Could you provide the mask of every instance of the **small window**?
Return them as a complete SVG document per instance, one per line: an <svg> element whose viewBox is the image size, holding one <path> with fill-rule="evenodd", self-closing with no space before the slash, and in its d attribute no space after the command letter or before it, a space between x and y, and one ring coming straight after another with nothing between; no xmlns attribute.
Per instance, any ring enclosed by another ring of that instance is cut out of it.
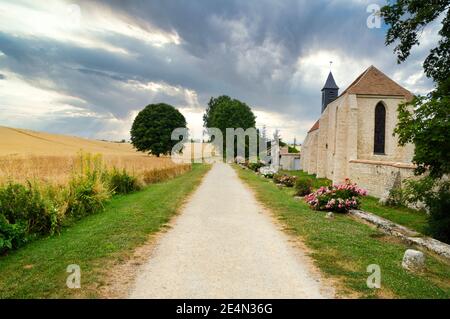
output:
<svg viewBox="0 0 450 319"><path fill-rule="evenodd" d="M375 115L374 138L374 153L377 154L385 154L385 131L386 111L385 106L380 102L376 105L375 111Z"/></svg>

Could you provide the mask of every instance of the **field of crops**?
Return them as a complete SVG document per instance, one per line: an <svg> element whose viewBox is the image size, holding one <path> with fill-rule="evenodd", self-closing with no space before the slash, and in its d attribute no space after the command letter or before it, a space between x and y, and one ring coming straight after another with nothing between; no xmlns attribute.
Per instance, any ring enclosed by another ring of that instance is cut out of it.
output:
<svg viewBox="0 0 450 319"><path fill-rule="evenodd" d="M191 170L191 163L177 164L168 157L157 157L135 151L129 143L120 143L100 141L1 127L0 128L0 255L16 249L37 238L57 233L66 225L83 217L102 211L104 204L117 194L126 194L137 191L148 185L175 177Z"/></svg>
<svg viewBox="0 0 450 319"><path fill-rule="evenodd" d="M133 175L139 175L149 171L173 168L177 170L178 165L167 157L154 157L135 151L129 143L120 143L92 140L75 137L37 132L26 130L0 127L0 183L8 181L22 182L29 180L45 181L54 184L65 184L70 178L74 171L78 169L81 153L100 154L104 165L110 168L125 169Z"/></svg>

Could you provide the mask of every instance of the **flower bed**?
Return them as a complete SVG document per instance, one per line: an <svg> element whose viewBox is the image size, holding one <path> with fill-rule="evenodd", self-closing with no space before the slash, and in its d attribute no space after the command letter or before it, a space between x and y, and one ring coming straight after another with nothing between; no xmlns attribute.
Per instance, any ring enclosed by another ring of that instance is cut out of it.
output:
<svg viewBox="0 0 450 319"><path fill-rule="evenodd" d="M326 187L320 187L317 191L305 196L305 200L313 210L324 210L345 213L349 210L359 208L360 204L360 197L367 195L367 191L357 186L357 184L353 183L347 178L344 183Z"/></svg>

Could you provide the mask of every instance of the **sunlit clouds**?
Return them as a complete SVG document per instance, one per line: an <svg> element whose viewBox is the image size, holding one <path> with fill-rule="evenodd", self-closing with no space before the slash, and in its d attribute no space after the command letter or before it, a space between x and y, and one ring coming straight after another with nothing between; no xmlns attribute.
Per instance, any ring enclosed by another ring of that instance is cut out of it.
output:
<svg viewBox="0 0 450 319"><path fill-rule="evenodd" d="M421 63L438 39L437 32L439 25L435 24L424 30L420 48L415 48L406 63L398 65L392 47L384 47L385 29L369 29L366 25L368 1L247 0L206 1L74 1L52 0L46 1L0 0L0 125L25 128L104 139L127 139L134 116L148 104L162 102L174 105L185 115L193 138L202 138L202 117L210 97L225 94L245 102L256 112L258 129L265 125L269 134L278 128L285 140L292 141L295 136L299 143L320 114L321 89L331 68L341 91L369 66L373 64L414 93L426 94L433 85L423 73Z"/></svg>

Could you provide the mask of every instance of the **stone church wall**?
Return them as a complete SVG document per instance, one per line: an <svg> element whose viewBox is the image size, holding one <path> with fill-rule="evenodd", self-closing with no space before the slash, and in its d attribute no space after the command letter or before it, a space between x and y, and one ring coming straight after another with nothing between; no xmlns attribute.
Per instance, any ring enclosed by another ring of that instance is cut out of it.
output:
<svg viewBox="0 0 450 319"><path fill-rule="evenodd" d="M397 138L392 134L397 123L397 107L403 100L395 97L375 96L365 96L350 94L345 94L329 104L321 116L319 129L308 133L303 145L301 158L303 170L318 177L325 177L336 183L340 183L347 177L355 181L362 187L368 189L370 195L378 197L384 196L386 192L390 190L395 182L413 176L413 167L410 163L414 152L413 144L402 147L398 146ZM375 107L380 100L385 105L386 111L385 155L377 155L373 153L374 139Z"/></svg>
<svg viewBox="0 0 450 319"><path fill-rule="evenodd" d="M396 136L393 136L394 130L397 123L397 109L399 104L405 100L393 97L371 96L358 96L358 142L357 146L358 152L358 159L376 160L381 161L411 162L414 149L412 144L404 147L398 146L398 140ZM386 110L386 124L385 147L385 155L381 155L373 154L374 140L375 106L381 101L384 105Z"/></svg>
<svg viewBox="0 0 450 319"><path fill-rule="evenodd" d="M400 186L405 179L414 176L414 169L413 165L394 163L364 160L354 160L349 162L349 178L368 191L369 195L381 198L387 195L390 189L391 189L395 186Z"/></svg>

